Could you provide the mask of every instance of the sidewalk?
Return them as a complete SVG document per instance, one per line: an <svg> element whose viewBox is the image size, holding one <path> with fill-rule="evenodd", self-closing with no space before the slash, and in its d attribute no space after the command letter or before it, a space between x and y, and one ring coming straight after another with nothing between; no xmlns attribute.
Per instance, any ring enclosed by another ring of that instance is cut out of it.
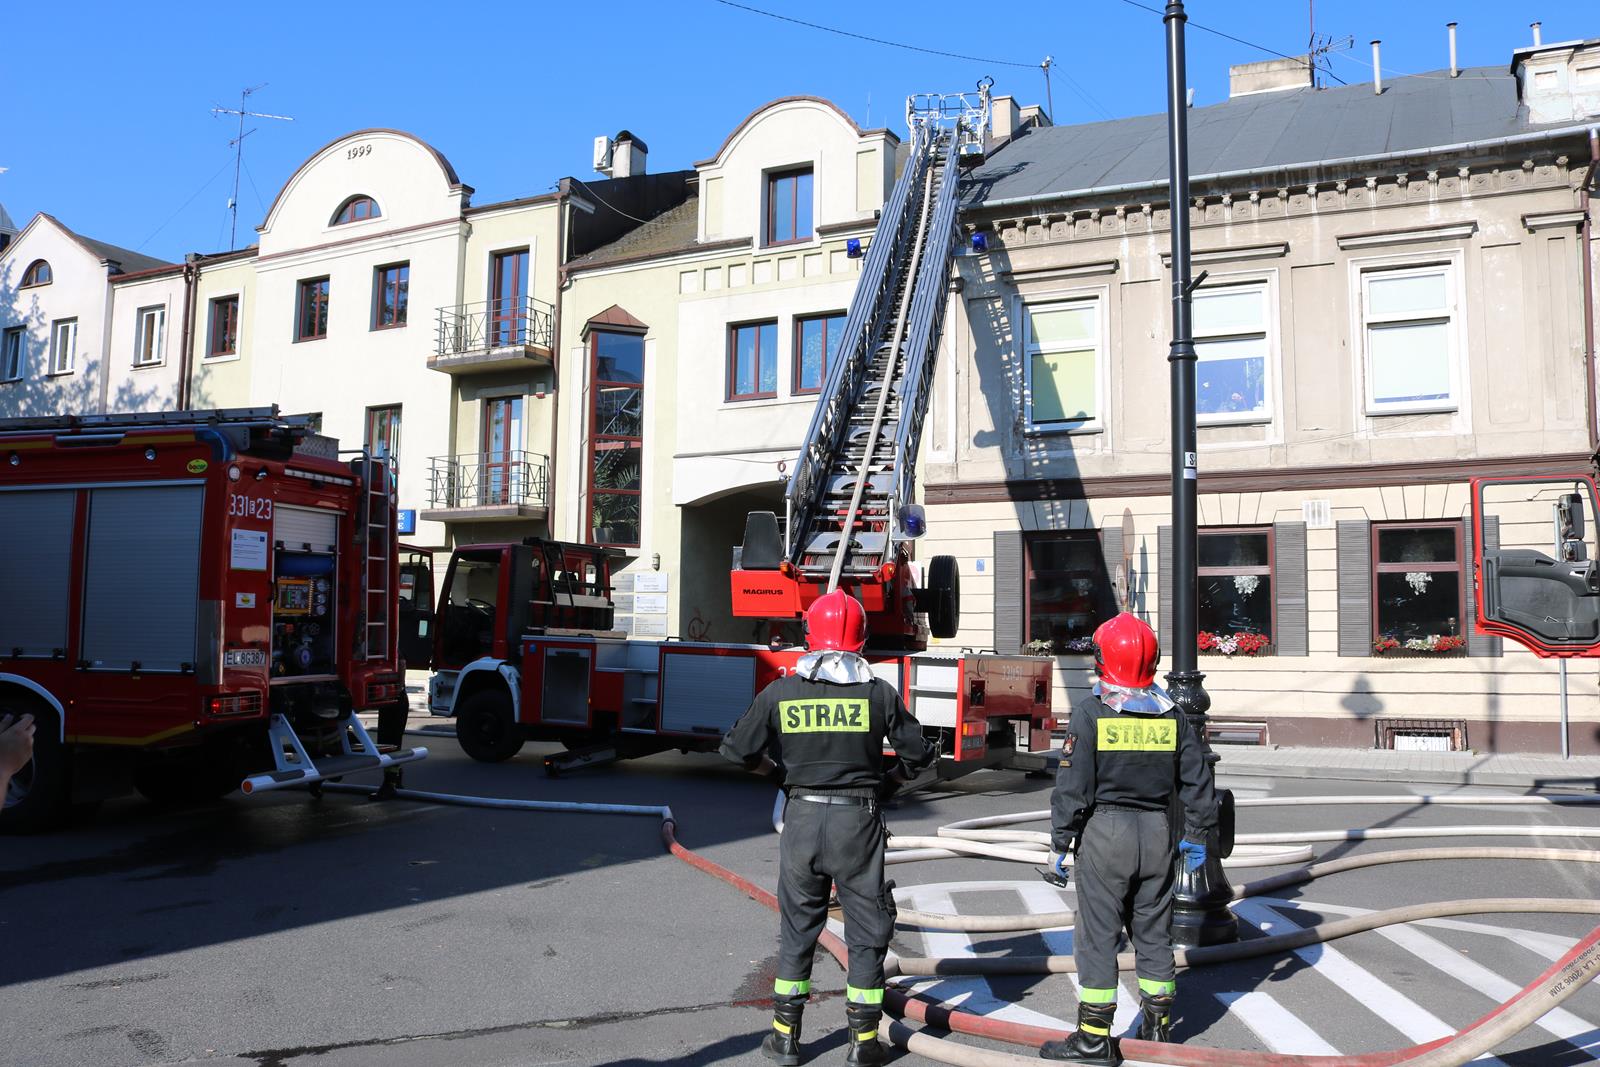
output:
<svg viewBox="0 0 1600 1067"><path fill-rule="evenodd" d="M1222 760L1217 766L1217 774L1257 777L1313 778L1507 787L1532 791L1561 792L1600 792L1600 756L1579 756L1564 760L1553 754L1479 754L1455 752L1404 752L1374 749L1296 748L1224 744L1213 746Z"/></svg>

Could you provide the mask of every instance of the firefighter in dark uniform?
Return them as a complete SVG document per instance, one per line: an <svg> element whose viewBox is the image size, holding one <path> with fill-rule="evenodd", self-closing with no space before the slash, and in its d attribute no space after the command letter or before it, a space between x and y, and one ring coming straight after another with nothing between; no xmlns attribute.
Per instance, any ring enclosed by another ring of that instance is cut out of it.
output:
<svg viewBox="0 0 1600 1067"><path fill-rule="evenodd" d="M762 1043L763 1054L785 1067L800 1064L801 1017L809 994L814 950L826 920L831 882L843 908L848 960L846 1007L849 1064L882 1064L887 1059L877 1037L884 993L884 960L896 917L891 885L884 882L885 829L879 810L879 798L934 761L938 753L922 736L921 727L889 684L873 676L861 652L867 637L866 615L859 601L842 590L820 596L805 616L808 653L800 658L794 671L767 686L723 739L720 751L731 760L772 773L780 761L788 800L780 846L780 951L774 988L774 1020ZM891 743L899 763L885 767L883 740Z"/></svg>
<svg viewBox="0 0 1600 1067"><path fill-rule="evenodd" d="M1189 871L1205 863L1207 834L1217 823L1213 775L1201 743L1168 694L1154 682L1159 650L1156 636L1139 617L1125 612L1101 625L1093 635L1099 677L1091 693L1073 709L1052 799L1052 871L1065 877L1069 852L1074 853L1078 904L1073 944L1080 989L1078 1028L1068 1039L1046 1043L1039 1052L1044 1058L1115 1067L1122 1058L1112 1031L1118 984L1117 952L1122 931L1127 930L1134 948L1143 1009L1137 1036L1143 1040L1170 1041L1170 1015L1176 992L1174 957L1169 931L1174 883L1174 862L1167 810L1176 787L1184 810L1184 836L1178 848Z"/></svg>

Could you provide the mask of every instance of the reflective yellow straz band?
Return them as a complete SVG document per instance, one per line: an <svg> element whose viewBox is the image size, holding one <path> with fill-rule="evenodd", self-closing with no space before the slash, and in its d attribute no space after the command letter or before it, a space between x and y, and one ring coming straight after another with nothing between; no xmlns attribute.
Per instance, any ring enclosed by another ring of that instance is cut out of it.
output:
<svg viewBox="0 0 1600 1067"><path fill-rule="evenodd" d="M786 734L820 732L867 733L870 729L870 718L867 699L817 701L783 700L778 705L781 732Z"/></svg>
<svg viewBox="0 0 1600 1067"><path fill-rule="evenodd" d="M1097 747L1101 751L1176 751L1177 722L1171 718L1139 720L1132 717L1119 717L1115 719L1103 718L1098 721Z"/></svg>

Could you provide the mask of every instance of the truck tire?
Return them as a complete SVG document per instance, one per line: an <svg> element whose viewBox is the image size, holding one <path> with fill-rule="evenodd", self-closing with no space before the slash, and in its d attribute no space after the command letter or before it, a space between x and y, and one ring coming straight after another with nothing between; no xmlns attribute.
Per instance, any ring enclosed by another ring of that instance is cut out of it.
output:
<svg viewBox="0 0 1600 1067"><path fill-rule="evenodd" d="M33 760L22 768L9 780L0 809L0 832L22 834L52 829L64 823L71 811L71 752L61 741L59 720L54 710L38 701L0 694L0 716L31 714L35 722Z"/></svg>
<svg viewBox="0 0 1600 1067"><path fill-rule="evenodd" d="M954 637L959 629L960 599L959 571L955 557L946 555L932 557L929 565L927 590L929 597L927 612L930 632L934 637L945 639Z"/></svg>
<svg viewBox="0 0 1600 1067"><path fill-rule="evenodd" d="M502 690L487 688L472 694L466 698L456 716L456 736L466 754L478 761L492 763L502 762L517 754L523 746L525 738L513 718L513 710L507 694Z"/></svg>

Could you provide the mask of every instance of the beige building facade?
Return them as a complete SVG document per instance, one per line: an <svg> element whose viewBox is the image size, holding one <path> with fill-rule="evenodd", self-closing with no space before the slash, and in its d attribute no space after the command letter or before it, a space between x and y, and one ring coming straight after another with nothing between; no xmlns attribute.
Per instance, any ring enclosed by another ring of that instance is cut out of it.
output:
<svg viewBox="0 0 1600 1067"><path fill-rule="evenodd" d="M1194 273L1208 272L1194 298L1199 426L1201 665L1220 730L1246 740L1367 747L1414 743L1492 750L1557 750L1558 668L1513 644L1475 635L1469 480L1477 475L1587 472L1596 437L1583 259L1597 265L1581 210L1595 161L1588 130L1600 107L1539 72L1600 66L1600 41L1519 51L1510 70L1480 69L1319 91L1292 74L1192 114ZM988 238L988 253L959 258L921 472L931 531L918 552L956 554L965 576L961 644L1055 656L1060 708L1083 696L1092 677L1087 635L1123 602L1156 624L1170 647L1170 483L1168 372L1172 285L1163 116L1036 131L1002 150L972 176L964 223ZM1590 660L1571 667L1574 750L1600 751L1600 673Z"/></svg>

